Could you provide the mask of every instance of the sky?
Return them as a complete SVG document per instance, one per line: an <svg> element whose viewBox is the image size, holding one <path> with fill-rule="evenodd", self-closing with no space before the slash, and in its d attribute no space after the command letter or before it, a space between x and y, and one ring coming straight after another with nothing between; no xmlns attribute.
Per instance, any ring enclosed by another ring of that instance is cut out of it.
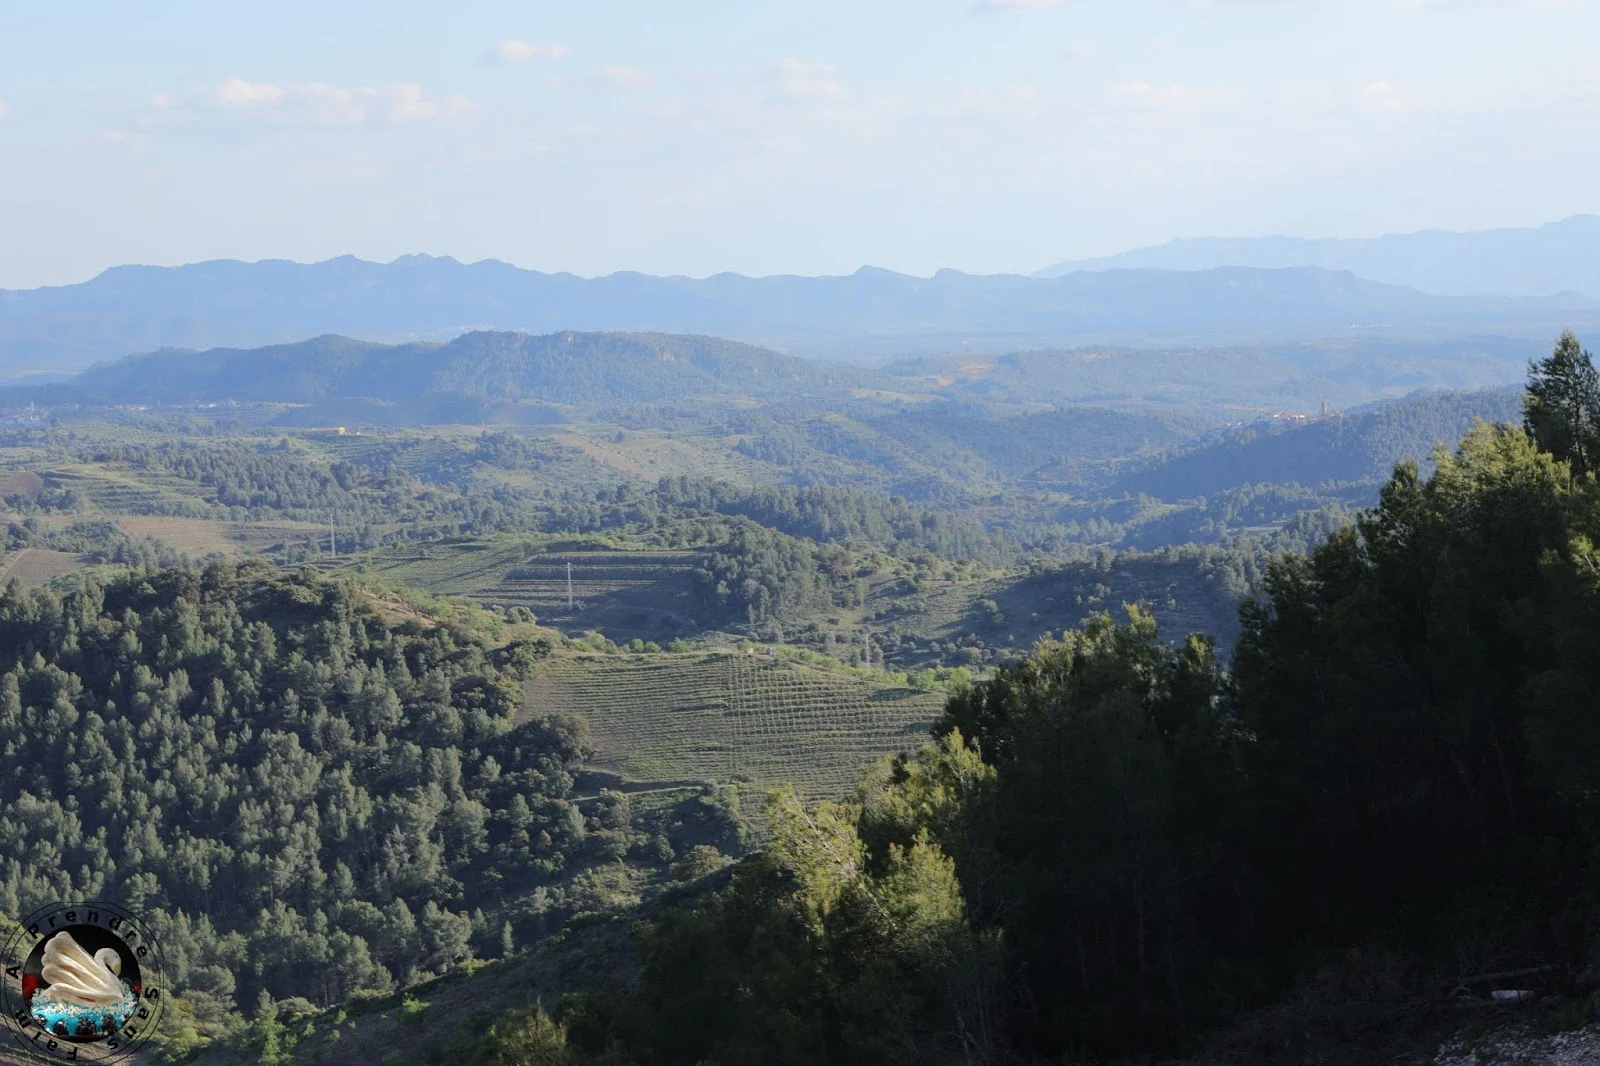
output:
<svg viewBox="0 0 1600 1066"><path fill-rule="evenodd" d="M173 264L216 258L318 260L346 254L384 261L417 252L592 276L624 269L666 274L841 274L866 264L922 275L947 267L978 273L1033 271L1050 263L1197 235L1372 236L1387 232L1534 225L1600 207L1600 0L653 0L384 2L7 0L0 4L0 289L73 283L119 263Z"/></svg>

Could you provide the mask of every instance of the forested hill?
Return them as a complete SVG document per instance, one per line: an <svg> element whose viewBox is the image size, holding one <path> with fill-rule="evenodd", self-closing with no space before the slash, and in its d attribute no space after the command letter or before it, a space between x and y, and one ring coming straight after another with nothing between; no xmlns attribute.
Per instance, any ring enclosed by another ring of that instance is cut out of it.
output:
<svg viewBox="0 0 1600 1066"><path fill-rule="evenodd" d="M1431 393L1382 404L1364 412L1330 416L1286 429L1267 424L1239 428L1218 439L1172 452L1121 479L1113 488L1169 500L1188 499L1246 485L1289 482L1311 487L1330 482L1357 482L1385 479L1399 461L1414 460L1426 464L1436 445L1457 442L1477 418L1493 422L1520 422L1522 390L1513 388L1463 393Z"/></svg>
<svg viewBox="0 0 1600 1066"><path fill-rule="evenodd" d="M1344 407L1419 389L1481 389L1512 381L1525 365L1530 346L1503 338L1424 345L1374 340L1260 347L1141 349L1094 347L906 359L876 370L808 359L719 338L687 335L565 332L541 335L476 331L443 343L415 341L392 345L334 335L256 349L158 350L93 366L66 383L6 390L11 405L138 403L159 405L210 402L338 403L338 409L317 414L326 421L392 425L502 421L493 411L505 405L559 404L621 408L709 396L818 401L834 411L848 390L863 401L882 400L914 421L929 421L899 400L936 397L970 405L1075 405L1074 423L1089 417L1081 405L1116 405L1131 415L1198 426L1229 410L1313 409L1323 400ZM1038 441L1059 452L1062 442L1047 432Z"/></svg>
<svg viewBox="0 0 1600 1066"><path fill-rule="evenodd" d="M146 912L162 945L166 979L185 1001L179 1016L219 1030L234 1008L293 998L311 1007L451 969L472 954L500 953L558 923L587 898L573 880L594 867L615 875L629 847L624 801L600 797L587 818L573 789L587 727L524 704L520 678L550 647L543 635L496 644L462 622L433 619L353 585L254 565L133 572L59 593L8 586L0 595L0 745L8 772L0 777L0 912L18 915L47 899L114 898ZM711 802L673 815L672 831L732 833L731 809ZM639 866L666 863L670 850L657 847ZM182 1024L165 1035L182 1045Z"/></svg>
<svg viewBox="0 0 1600 1066"><path fill-rule="evenodd" d="M256 349L216 349L200 353L167 350L129 357L91 368L67 384L43 390L51 398L100 402L173 403L234 400L309 403L354 396L403 403L437 395L483 400L542 401L569 404L647 402L710 394L732 394L761 397L875 382L871 372L819 364L748 345L709 337L644 334L563 332L540 336L481 331L462 335L447 343L375 344L332 335L292 344Z"/></svg>
<svg viewBox="0 0 1600 1066"><path fill-rule="evenodd" d="M938 388L944 394L991 402L1026 403L1146 403L1169 409L1254 407L1258 410L1316 410L1323 401L1341 410L1381 399L1396 399L1420 390L1476 390L1506 386L1520 379L1529 358L1540 346L1513 337L1481 335L1460 339L1405 340L1392 334L1361 331L1323 340L1288 343L1279 338L1261 343L1206 347L1129 348L1105 345L1006 352L995 357L975 353L908 358L884 365L883 370L901 380L906 390Z"/></svg>

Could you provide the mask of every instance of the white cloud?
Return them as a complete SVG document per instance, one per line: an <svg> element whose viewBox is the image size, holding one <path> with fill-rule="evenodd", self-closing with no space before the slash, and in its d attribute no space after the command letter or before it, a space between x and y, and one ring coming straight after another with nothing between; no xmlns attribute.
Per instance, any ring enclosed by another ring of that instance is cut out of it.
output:
<svg viewBox="0 0 1600 1066"><path fill-rule="evenodd" d="M1398 112L1407 109L1408 104L1392 83L1385 79L1378 79L1367 84L1359 91L1358 98L1362 105L1373 109Z"/></svg>
<svg viewBox="0 0 1600 1066"><path fill-rule="evenodd" d="M1240 102L1244 99L1239 93L1224 89L1188 86L1179 84L1155 85L1141 80L1112 86L1109 93L1113 98L1136 102L1153 109L1165 111L1210 109Z"/></svg>
<svg viewBox="0 0 1600 1066"><path fill-rule="evenodd" d="M836 78L833 68L791 57L786 57L776 61L772 66L780 95L794 99L807 99L816 100L839 99L847 95L844 87Z"/></svg>
<svg viewBox="0 0 1600 1066"><path fill-rule="evenodd" d="M534 45L518 40L507 39L485 53L484 59L488 64L523 63L535 61L557 61L567 56L567 48L560 44Z"/></svg>
<svg viewBox="0 0 1600 1066"><path fill-rule="evenodd" d="M144 133L118 130L112 130L100 134L98 140L101 145L110 148L132 151L143 151L149 148L151 141L150 135Z"/></svg>
<svg viewBox="0 0 1600 1066"><path fill-rule="evenodd" d="M454 96L442 103L425 96L421 87L414 84L403 84L389 87L387 102L387 118L392 122L427 121L462 112L469 108L470 104L464 97Z"/></svg>
<svg viewBox="0 0 1600 1066"><path fill-rule="evenodd" d="M246 107L275 104L282 99L286 92L284 87L267 83L251 83L235 76L217 87L212 92L213 99L221 107Z"/></svg>
<svg viewBox="0 0 1600 1066"><path fill-rule="evenodd" d="M648 88L654 83L654 79L648 72L636 67L624 65L612 65L597 69L590 74L589 79L593 84L609 88L636 90Z"/></svg>
<svg viewBox="0 0 1600 1066"><path fill-rule="evenodd" d="M471 102L458 94L442 99L429 97L420 86L408 83L379 87L346 87L325 83L285 83L253 82L235 76L219 84L176 94L158 94L151 99L151 118L158 122L191 122L205 119L247 121L286 126L354 126L377 123L401 124L457 117L471 109Z"/></svg>

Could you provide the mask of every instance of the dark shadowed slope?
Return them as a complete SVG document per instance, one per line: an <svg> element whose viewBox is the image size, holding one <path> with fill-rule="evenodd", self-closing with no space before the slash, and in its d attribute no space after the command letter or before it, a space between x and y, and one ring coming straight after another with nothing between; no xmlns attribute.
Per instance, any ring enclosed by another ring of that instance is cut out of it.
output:
<svg viewBox="0 0 1600 1066"><path fill-rule="evenodd" d="M1522 389L1508 388L1468 393L1431 393L1379 405L1367 411L1338 414L1294 427L1246 426L1206 443L1189 446L1150 461L1146 467L1119 480L1112 489L1146 494L1168 500L1191 499L1244 485L1291 483L1312 486L1326 483L1373 481L1387 478L1397 463L1410 459L1426 465L1436 445L1456 443L1478 418L1494 422L1520 422Z"/></svg>

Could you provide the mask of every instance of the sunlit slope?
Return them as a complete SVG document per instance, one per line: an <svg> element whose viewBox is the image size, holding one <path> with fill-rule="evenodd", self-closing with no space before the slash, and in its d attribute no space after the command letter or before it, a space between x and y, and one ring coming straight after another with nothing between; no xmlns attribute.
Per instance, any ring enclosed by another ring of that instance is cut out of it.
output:
<svg viewBox="0 0 1600 1066"><path fill-rule="evenodd" d="M638 784L703 780L744 783L762 790L792 783L809 799L840 798L854 786L861 768L883 755L910 750L926 742L929 727L942 709L943 693L888 686L844 672L772 659L762 653L562 657L542 665L526 687L526 708L533 713L577 714L588 720L596 750L592 765Z"/></svg>

